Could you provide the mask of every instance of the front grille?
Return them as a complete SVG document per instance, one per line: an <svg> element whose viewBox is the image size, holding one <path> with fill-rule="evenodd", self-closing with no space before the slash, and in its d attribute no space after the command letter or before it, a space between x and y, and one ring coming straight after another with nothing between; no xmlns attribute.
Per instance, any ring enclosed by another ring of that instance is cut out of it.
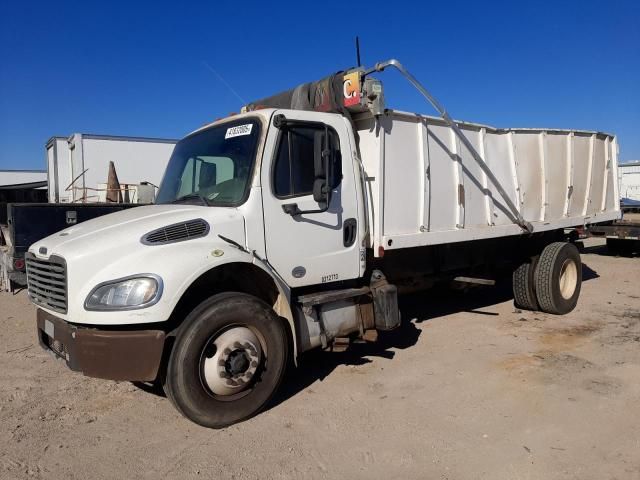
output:
<svg viewBox="0 0 640 480"><path fill-rule="evenodd" d="M29 252L26 256L27 281L28 285L28 295L32 302L43 307L59 312L67 313L67 280L66 263L62 257L51 256L48 260L42 260L37 258Z"/></svg>
<svg viewBox="0 0 640 480"><path fill-rule="evenodd" d="M182 241L205 236L209 231L209 224L202 219L195 219L170 225L152 231L143 236L141 240L143 244L150 245L155 245L164 244Z"/></svg>

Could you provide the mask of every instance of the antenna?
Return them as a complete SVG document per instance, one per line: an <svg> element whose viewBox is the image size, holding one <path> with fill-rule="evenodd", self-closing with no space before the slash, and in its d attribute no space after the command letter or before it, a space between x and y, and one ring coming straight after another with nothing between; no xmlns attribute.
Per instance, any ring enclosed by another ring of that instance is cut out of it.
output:
<svg viewBox="0 0 640 480"><path fill-rule="evenodd" d="M357 35L355 38L356 51L357 61L357 66L360 67L362 66L360 54L360 47L359 38Z"/></svg>
<svg viewBox="0 0 640 480"><path fill-rule="evenodd" d="M241 97L221 75L206 62L202 61L202 65L211 71L226 88L237 98L242 102L242 104L248 103Z"/></svg>

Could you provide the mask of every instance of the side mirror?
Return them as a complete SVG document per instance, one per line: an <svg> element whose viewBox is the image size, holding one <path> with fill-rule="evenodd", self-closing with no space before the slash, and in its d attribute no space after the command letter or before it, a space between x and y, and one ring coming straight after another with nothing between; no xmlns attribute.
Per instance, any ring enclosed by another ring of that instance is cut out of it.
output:
<svg viewBox="0 0 640 480"><path fill-rule="evenodd" d="M329 140L329 133L327 128L323 131L316 131L314 134L314 174L315 178L313 186L313 199L323 207L328 207L331 197L331 188L329 180L331 177L331 168L333 155L335 154Z"/></svg>
<svg viewBox="0 0 640 480"><path fill-rule="evenodd" d="M333 176L332 168L337 155L339 155L339 151L330 142L328 127L325 126L324 130L314 132L313 154L314 170L314 180L312 193L314 200L318 203L320 208L316 210L300 210L296 203L285 204L281 206L285 213L294 217L304 214L319 213L326 212L330 204L332 193L331 180ZM282 125L282 118L278 123Z"/></svg>
<svg viewBox="0 0 640 480"><path fill-rule="evenodd" d="M326 131L319 130L314 132L314 172L315 178L326 178L326 166L323 155L323 152L325 148L326 138Z"/></svg>

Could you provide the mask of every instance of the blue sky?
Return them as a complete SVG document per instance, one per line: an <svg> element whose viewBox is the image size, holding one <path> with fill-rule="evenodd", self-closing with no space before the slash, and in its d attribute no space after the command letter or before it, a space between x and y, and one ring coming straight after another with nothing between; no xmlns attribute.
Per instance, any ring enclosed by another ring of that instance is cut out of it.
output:
<svg viewBox="0 0 640 480"><path fill-rule="evenodd" d="M456 118L504 127L549 127L599 130L618 134L621 160L640 159L640 1L457 2L254 2L241 0L221 2L125 2L15 1L0 0L0 168L44 168L44 145L48 137L76 132L178 138L211 120L239 110L242 103L206 65L210 66L247 102L354 65L353 36L361 37L363 63L368 65L393 56L401 60L434 94ZM432 113L427 104L394 72L382 74L389 108Z"/></svg>

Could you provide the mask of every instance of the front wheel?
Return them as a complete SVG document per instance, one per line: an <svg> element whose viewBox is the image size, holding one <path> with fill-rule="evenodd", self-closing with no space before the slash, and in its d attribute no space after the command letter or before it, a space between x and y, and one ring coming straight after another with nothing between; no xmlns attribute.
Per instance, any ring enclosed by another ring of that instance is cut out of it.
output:
<svg viewBox="0 0 640 480"><path fill-rule="evenodd" d="M181 327L169 359L164 387L167 396L184 416L205 427L221 428L249 418L261 410L277 390L286 369L288 354L288 345L285 327L269 306L257 298L241 293L223 293L207 299L191 312Z"/></svg>

